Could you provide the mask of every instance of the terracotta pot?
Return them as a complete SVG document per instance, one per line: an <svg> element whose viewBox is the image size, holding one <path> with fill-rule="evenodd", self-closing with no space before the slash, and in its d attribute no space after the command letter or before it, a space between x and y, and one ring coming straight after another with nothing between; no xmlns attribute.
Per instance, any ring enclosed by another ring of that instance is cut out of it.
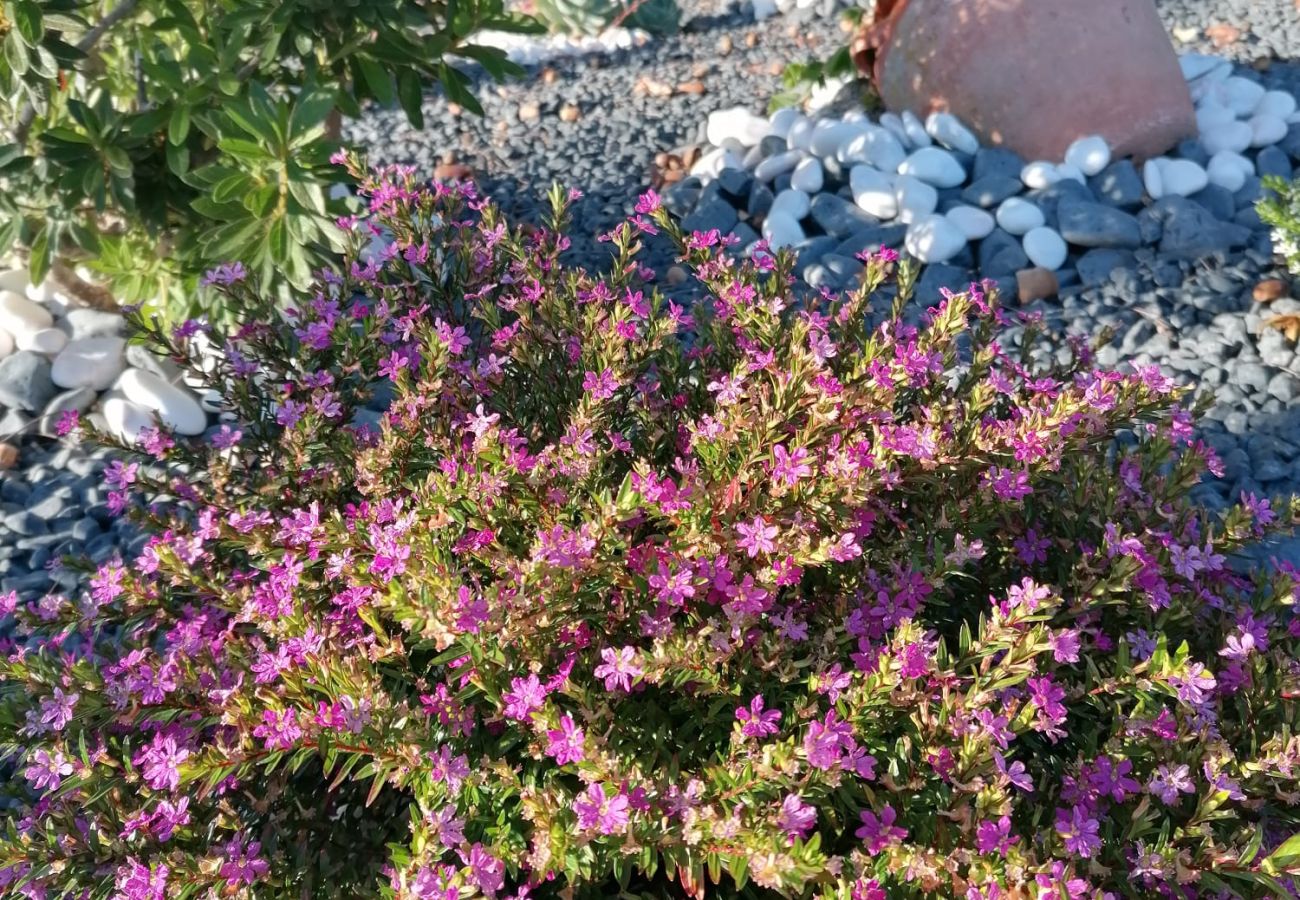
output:
<svg viewBox="0 0 1300 900"><path fill-rule="evenodd" d="M956 114L988 144L1008 146L1028 159L1059 161L1068 145L1078 137L1099 133L1108 139L1116 156L1148 157L1162 154L1181 139L1195 134L1194 108L1175 53L1151 0L878 0L875 19L856 36L852 51L861 71L872 76L885 105L896 111L909 109L921 116L940 109Z"/></svg>

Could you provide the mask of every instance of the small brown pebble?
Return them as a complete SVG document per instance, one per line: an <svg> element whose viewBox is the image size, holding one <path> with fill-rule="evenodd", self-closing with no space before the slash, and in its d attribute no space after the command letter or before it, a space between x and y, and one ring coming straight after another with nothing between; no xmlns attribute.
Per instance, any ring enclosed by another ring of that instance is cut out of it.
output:
<svg viewBox="0 0 1300 900"><path fill-rule="evenodd" d="M683 284L688 279L688 274L684 268L680 266L671 266L666 273L666 279L670 285L675 286Z"/></svg>
<svg viewBox="0 0 1300 900"><path fill-rule="evenodd" d="M1217 23L1206 29L1206 35L1217 49L1221 49L1235 43L1240 40L1242 34L1240 29L1230 24L1224 23Z"/></svg>
<svg viewBox="0 0 1300 900"><path fill-rule="evenodd" d="M1040 299L1046 299L1056 296L1059 286L1055 273L1051 270L1043 268L1032 268L1018 271L1016 275L1019 302L1024 305Z"/></svg>
<svg viewBox="0 0 1300 900"><path fill-rule="evenodd" d="M731 36L724 34L717 42L716 50L719 55L724 56L729 55L733 48L733 40Z"/></svg>
<svg viewBox="0 0 1300 900"><path fill-rule="evenodd" d="M778 61L774 61L768 65L767 70L769 74L776 76L782 74L785 68L786 64Z"/></svg>
<svg viewBox="0 0 1300 900"><path fill-rule="evenodd" d="M447 107L447 112L453 116L460 116L463 111L463 107L454 102L448 102Z"/></svg>
<svg viewBox="0 0 1300 900"><path fill-rule="evenodd" d="M541 80L546 84L553 84L558 78L558 71L551 67L546 67L541 72Z"/></svg>
<svg viewBox="0 0 1300 900"><path fill-rule="evenodd" d="M750 31L746 33L744 40L746 48L754 48L758 42L758 35L756 31Z"/></svg>
<svg viewBox="0 0 1300 900"><path fill-rule="evenodd" d="M7 470L12 468L17 464L19 457L19 451L17 447L11 444L4 443L0 445L0 470Z"/></svg>
<svg viewBox="0 0 1300 900"><path fill-rule="evenodd" d="M468 179L472 174L472 170L470 166L462 163L451 162L441 164L435 167L433 172L434 178L441 181L462 180Z"/></svg>
<svg viewBox="0 0 1300 900"><path fill-rule="evenodd" d="M1269 303L1287 295L1288 291L1288 284L1281 279L1267 279L1258 283L1253 290L1253 299L1259 303Z"/></svg>
<svg viewBox="0 0 1300 900"><path fill-rule="evenodd" d="M662 173L661 179L664 184L670 184L679 182L685 177L686 173L684 169L677 169L669 170Z"/></svg>
<svg viewBox="0 0 1300 900"><path fill-rule="evenodd" d="M531 101L519 104L518 111L518 117L520 121L537 121L540 117L540 107L538 103Z"/></svg>
<svg viewBox="0 0 1300 900"><path fill-rule="evenodd" d="M683 83L677 86L677 92L684 94L697 95L702 95L706 93L707 89L703 82L696 80Z"/></svg>
<svg viewBox="0 0 1300 900"><path fill-rule="evenodd" d="M581 116L581 110L576 104L566 103L559 109L559 118L565 122L576 122Z"/></svg>

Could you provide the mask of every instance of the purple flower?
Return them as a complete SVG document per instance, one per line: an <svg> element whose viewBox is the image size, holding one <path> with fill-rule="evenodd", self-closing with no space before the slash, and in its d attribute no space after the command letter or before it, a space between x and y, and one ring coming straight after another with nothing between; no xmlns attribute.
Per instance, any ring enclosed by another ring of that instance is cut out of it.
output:
<svg viewBox="0 0 1300 900"><path fill-rule="evenodd" d="M745 550L750 558L756 557L760 553L772 553L775 549L774 539L779 531L775 526L768 526L761 516L756 516L750 524L742 522L737 525L737 530L741 537L737 544Z"/></svg>
<svg viewBox="0 0 1300 900"><path fill-rule="evenodd" d="M1194 794L1196 790L1188 765L1179 765L1171 769L1170 765L1161 765L1151 778L1148 784L1149 791L1160 799L1166 806L1174 806L1178 801L1180 793Z"/></svg>
<svg viewBox="0 0 1300 900"><path fill-rule="evenodd" d="M585 737L583 730L576 725L572 717L566 713L560 717L560 728L546 731L549 742L546 752L553 757L558 765L564 765L571 762L581 762L585 757L584 741Z"/></svg>
<svg viewBox="0 0 1300 900"><path fill-rule="evenodd" d="M1003 814L997 822L987 820L981 821L977 828L976 840L978 852L1005 854L1011 845L1019 839L1010 834L1011 821L1009 816Z"/></svg>
<svg viewBox="0 0 1300 900"><path fill-rule="evenodd" d="M297 721L296 709L290 708L282 711L264 710L262 717L264 722L253 730L254 736L262 738L269 749L290 749L302 736L303 732Z"/></svg>
<svg viewBox="0 0 1300 900"><path fill-rule="evenodd" d="M814 826L817 818L817 813L814 807L803 802L797 794L788 794L784 799L777 817L777 825L792 839L803 839Z"/></svg>
<svg viewBox="0 0 1300 900"><path fill-rule="evenodd" d="M742 723L741 732L747 737L762 737L777 733L782 714L779 710L765 710L765 701L761 695L756 695L751 701L748 708L742 707L737 708L735 712L735 718Z"/></svg>
<svg viewBox="0 0 1300 900"><path fill-rule="evenodd" d="M260 857L260 842L254 841L245 846L238 837L228 842L223 849L226 860L219 871L219 875L233 886L252 885L266 876L270 868L268 863Z"/></svg>
<svg viewBox="0 0 1300 900"><path fill-rule="evenodd" d="M505 871L504 863L484 849L481 843L475 843L470 849L469 854L462 857L470 870L470 880L486 895L491 899L504 887Z"/></svg>
<svg viewBox="0 0 1300 900"><path fill-rule="evenodd" d="M178 765L190 756L190 751L179 746L174 734L161 732L155 734L151 742L134 757L133 763L141 768L143 779L153 790L175 791L179 785L180 776Z"/></svg>
<svg viewBox="0 0 1300 900"><path fill-rule="evenodd" d="M114 885L117 892L113 900L161 900L165 897L169 870L168 866L160 863L153 869L131 857L116 869Z"/></svg>
<svg viewBox="0 0 1300 900"><path fill-rule="evenodd" d="M62 778L72 774L74 768L58 750L52 755L44 749L37 749L29 759L29 764L24 773L26 780L37 790L57 790L61 783Z"/></svg>
<svg viewBox="0 0 1300 900"><path fill-rule="evenodd" d="M643 670L635 664L636 649L627 645L618 650L603 648L601 652L603 664L595 668L594 675L603 679L606 691L619 690L630 693L633 680L643 674Z"/></svg>
<svg viewBox="0 0 1300 900"><path fill-rule="evenodd" d="M519 720L526 720L535 710L540 709L546 698L547 692L537 675L531 674L525 678L514 677L511 682L511 689L501 696L506 702L503 712L506 717Z"/></svg>
<svg viewBox="0 0 1300 900"><path fill-rule="evenodd" d="M593 400L600 401L608 399L617 391L619 384L612 370L607 368L599 374L593 371L587 371L584 376L583 389L589 393Z"/></svg>
<svg viewBox="0 0 1300 900"><path fill-rule="evenodd" d="M889 846L900 842L907 837L907 830L894 824L897 817L891 805L885 805L878 818L872 810L861 810L860 815L861 825L854 834L866 843L868 853L873 856L877 855Z"/></svg>
<svg viewBox="0 0 1300 900"><path fill-rule="evenodd" d="M622 831L627 825L629 818L628 808L629 804L628 798L620 792L611 798L607 797L603 786L599 784L592 784L573 802L573 808L578 818L578 826L584 830L596 830L607 835Z"/></svg>
<svg viewBox="0 0 1300 900"><path fill-rule="evenodd" d="M1083 858L1091 858L1101 846L1098 820L1092 817L1090 810L1080 806L1075 806L1069 810L1057 808L1056 830L1063 840L1066 850Z"/></svg>

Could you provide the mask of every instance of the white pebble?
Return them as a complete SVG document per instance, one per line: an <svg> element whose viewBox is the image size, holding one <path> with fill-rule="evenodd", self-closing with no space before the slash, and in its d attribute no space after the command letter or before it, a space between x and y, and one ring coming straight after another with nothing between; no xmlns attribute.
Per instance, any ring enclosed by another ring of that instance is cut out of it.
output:
<svg viewBox="0 0 1300 900"><path fill-rule="evenodd" d="M866 126L858 123L828 120L822 120L815 125L812 136L810 145L812 153L822 158L834 156L838 148L866 131Z"/></svg>
<svg viewBox="0 0 1300 900"><path fill-rule="evenodd" d="M777 212L768 214L762 225L762 235L767 240L771 250L775 251L795 245L804 240L805 235L798 221L786 214Z"/></svg>
<svg viewBox="0 0 1300 900"><path fill-rule="evenodd" d="M53 318L50 312L36 302L11 291L0 291L0 328L16 338L49 327L53 324Z"/></svg>
<svg viewBox="0 0 1300 900"><path fill-rule="evenodd" d="M933 112L925 120L925 131L938 143L948 148L967 154L975 154L980 148L977 137L954 115L944 112Z"/></svg>
<svg viewBox="0 0 1300 900"><path fill-rule="evenodd" d="M0 329L0 359L3 359L13 353L15 349L15 345L13 337L6 331Z"/></svg>
<svg viewBox="0 0 1300 900"><path fill-rule="evenodd" d="M1027 233L1022 241L1025 254L1035 266L1055 271L1065 263L1068 255L1068 249L1065 241L1055 230L1041 225Z"/></svg>
<svg viewBox="0 0 1300 900"><path fill-rule="evenodd" d="M769 215L775 214L788 216L797 221L807 216L810 210L810 198L808 194L800 190L789 188L777 194L769 210Z"/></svg>
<svg viewBox="0 0 1300 900"><path fill-rule="evenodd" d="M1193 53L1180 54L1179 61L1180 68L1184 77L1188 81L1192 81L1206 74L1212 70L1224 64L1225 60L1220 57L1205 54Z"/></svg>
<svg viewBox="0 0 1300 900"><path fill-rule="evenodd" d="M62 331L56 328L48 328L23 334L17 341L18 349L29 350L51 356L60 352L68 342L68 336Z"/></svg>
<svg viewBox="0 0 1300 900"><path fill-rule="evenodd" d="M796 166L791 178L791 187L807 194L815 194L821 190L824 182L824 176L822 164L818 159L809 157L803 160Z"/></svg>
<svg viewBox="0 0 1300 900"><path fill-rule="evenodd" d="M751 112L747 108L738 106L709 113L706 128L706 135L708 142L718 147L728 139L734 140L747 147L757 144L769 131L769 124L766 119Z"/></svg>
<svg viewBox="0 0 1300 900"><path fill-rule="evenodd" d="M166 426L183 435L200 435L207 426L207 417L196 399L188 391L167 382L158 376L140 369L131 368L123 372L117 386L129 400L155 412Z"/></svg>
<svg viewBox="0 0 1300 900"><path fill-rule="evenodd" d="M24 269L11 269L0 273L0 291L8 291L20 295L24 294L30 281L29 273Z"/></svg>
<svg viewBox="0 0 1300 900"><path fill-rule="evenodd" d="M760 181L770 181L781 175L793 170L806 155L800 150L788 150L763 159L754 169L753 175Z"/></svg>
<svg viewBox="0 0 1300 900"><path fill-rule="evenodd" d="M1231 109L1240 117L1245 118L1253 114L1265 95L1265 88L1257 83L1239 76L1231 76L1222 82L1226 104Z"/></svg>
<svg viewBox="0 0 1300 900"><path fill-rule="evenodd" d="M1275 116L1285 120L1297 111L1297 101L1293 95L1286 91L1274 90L1265 93L1255 111L1255 116L1264 115Z"/></svg>
<svg viewBox="0 0 1300 900"><path fill-rule="evenodd" d="M793 124L787 136L787 144L790 149L799 150L810 152L813 132L815 127L813 122L804 116Z"/></svg>
<svg viewBox="0 0 1300 900"><path fill-rule="evenodd" d="M1143 168L1143 180L1146 191L1151 199L1157 200L1164 196L1164 187L1160 163L1156 158L1145 161Z"/></svg>
<svg viewBox="0 0 1300 900"><path fill-rule="evenodd" d="M1162 186L1164 195L1190 196L1202 190L1209 182L1206 170L1196 163L1185 159L1168 159L1159 163Z"/></svg>
<svg viewBox="0 0 1300 900"><path fill-rule="evenodd" d="M868 130L856 136L836 150L836 160L845 165L861 163L868 164L882 171L895 172L906 157L907 153L902 144L894 134L886 129L871 125Z"/></svg>
<svg viewBox="0 0 1300 900"><path fill-rule="evenodd" d="M910 137L908 135L902 119L899 115L891 112L886 112L880 116L879 124L895 136L895 137L905 149L912 146Z"/></svg>
<svg viewBox="0 0 1300 900"><path fill-rule="evenodd" d="M1241 152L1248 149L1254 137L1253 128L1246 122L1234 121L1224 125L1215 126L1200 131L1200 139L1204 148L1211 156L1222 151Z"/></svg>
<svg viewBox="0 0 1300 900"><path fill-rule="evenodd" d="M1064 162L1075 167L1086 176L1098 175L1109 163L1111 158L1110 148L1104 137L1097 135L1090 135L1074 141L1066 150Z"/></svg>
<svg viewBox="0 0 1300 900"><path fill-rule="evenodd" d="M1230 151L1221 151L1211 158L1207 167L1207 176L1210 182L1235 193L1244 185L1248 177L1256 172L1254 164L1244 156Z"/></svg>
<svg viewBox="0 0 1300 900"><path fill-rule="evenodd" d="M1077 166L1071 163L1066 162L1059 164L1056 168L1061 180L1074 180L1081 184L1086 184L1086 177L1082 170Z"/></svg>
<svg viewBox="0 0 1300 900"><path fill-rule="evenodd" d="M69 341L53 360L51 371L51 379L57 386L68 389L86 387L99 391L107 390L123 371L125 364L124 359L125 341L122 337L110 337L85 338Z"/></svg>
<svg viewBox="0 0 1300 900"><path fill-rule="evenodd" d="M797 107L784 107L775 111L769 118L768 133L783 139L787 138L792 128L800 119L805 118L799 111Z"/></svg>
<svg viewBox="0 0 1300 900"><path fill-rule="evenodd" d="M916 150L900 164L897 171L901 175L908 175L940 188L956 187L964 182L966 178L965 170L950 152L937 147L927 147Z"/></svg>
<svg viewBox="0 0 1300 900"><path fill-rule="evenodd" d="M773 0L751 0L751 5L752 11L755 21L762 21L777 14L778 8L777 3Z"/></svg>
<svg viewBox="0 0 1300 900"><path fill-rule="evenodd" d="M1043 189L1060 181L1061 177L1055 165L1046 161L1033 161L1024 166L1021 172L1021 179L1024 184L1031 189Z"/></svg>
<svg viewBox="0 0 1300 900"><path fill-rule="evenodd" d="M995 227L996 223L993 215L986 211L969 205L958 205L948 210L944 215L968 240L980 240L988 236Z"/></svg>
<svg viewBox="0 0 1300 900"><path fill-rule="evenodd" d="M153 416L148 408L120 397L115 396L107 399L103 402L101 410L109 432L127 444L135 443L141 431L154 426Z"/></svg>
<svg viewBox="0 0 1300 900"><path fill-rule="evenodd" d="M1011 197L1000 204L996 213L997 224L1010 234L1017 236L1023 235L1045 223L1044 214L1037 205L1018 197Z"/></svg>
<svg viewBox="0 0 1300 900"><path fill-rule="evenodd" d="M932 139L926 131L923 124L917 116L909 110L905 110L901 115L902 124L910 142L916 149L932 145Z"/></svg>
<svg viewBox="0 0 1300 900"><path fill-rule="evenodd" d="M960 230L943 215L931 214L920 219L909 227L905 241L905 248L909 254L924 263L941 263L953 257L966 246L967 240Z"/></svg>
<svg viewBox="0 0 1300 900"><path fill-rule="evenodd" d="M893 177L866 165L857 165L850 170L850 185L856 205L864 211L881 219L892 219L898 215L898 204Z"/></svg>
<svg viewBox="0 0 1300 900"><path fill-rule="evenodd" d="M1248 121L1252 131L1251 147L1262 148L1279 142L1287 135L1288 127L1284 118L1266 114L1256 114Z"/></svg>
<svg viewBox="0 0 1300 900"><path fill-rule="evenodd" d="M1196 108L1196 114L1198 133L1229 125L1237 121L1236 114L1225 106L1211 100L1206 100Z"/></svg>
<svg viewBox="0 0 1300 900"><path fill-rule="evenodd" d="M905 224L911 224L934 212L938 203L938 194L934 187L911 176L899 175L895 181L895 195L898 208L898 220Z"/></svg>
<svg viewBox="0 0 1300 900"><path fill-rule="evenodd" d="M690 174L706 181L714 179L725 169L730 168L739 169L743 168L743 163L731 149L717 148L703 155L691 168Z"/></svg>

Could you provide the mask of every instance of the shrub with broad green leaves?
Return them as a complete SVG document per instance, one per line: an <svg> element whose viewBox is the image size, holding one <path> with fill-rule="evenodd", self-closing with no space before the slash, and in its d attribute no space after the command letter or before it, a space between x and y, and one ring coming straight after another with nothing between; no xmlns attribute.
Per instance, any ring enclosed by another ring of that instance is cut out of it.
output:
<svg viewBox="0 0 1300 900"><path fill-rule="evenodd" d="M211 273L242 324L200 338L198 322L150 335L157 348L194 364L228 400L230 421L196 445L149 427L108 474L113 508L140 518L154 534L140 556L97 568L84 597L7 598L17 643L0 666L0 747L13 769L0 852L0 884L8 897L702 898L1063 898L1291 896L1300 867L1300 629L1294 568L1243 564L1239 552L1298 518L1300 503L1248 497L1220 518L1188 505L1189 490L1218 462L1160 371L1096 372L1082 343L1068 369L1035 364L1033 331L979 287L933 300L917 327L907 322L912 271L885 252L867 256L862 286L841 296L795 297L789 254L734 258L717 232L682 234L650 192L608 240L613 256L607 275L564 266L565 195L543 228L514 228L469 186L448 188L393 168L363 179L368 212L345 222L349 255L281 318L241 265ZM674 240L705 298L689 310L665 297L635 255L645 240Z"/></svg>
<svg viewBox="0 0 1300 900"><path fill-rule="evenodd" d="M328 190L337 180L327 160L340 116L358 116L366 101L400 105L418 128L424 91L435 82L467 109L478 111L467 74L447 61L452 56L475 60L496 78L523 73L498 50L473 43L478 30L538 31L536 22L505 10L502 0L240 0L216 4L185 0L4 0L0 7L0 171L0 253L18 247L38 284L51 269L79 287L74 271L83 265L122 302L163 301L163 309L178 319L203 307L198 289L201 272L220 262L239 258L257 274L266 290L304 289L314 270L339 249L332 220L347 210Z"/></svg>

